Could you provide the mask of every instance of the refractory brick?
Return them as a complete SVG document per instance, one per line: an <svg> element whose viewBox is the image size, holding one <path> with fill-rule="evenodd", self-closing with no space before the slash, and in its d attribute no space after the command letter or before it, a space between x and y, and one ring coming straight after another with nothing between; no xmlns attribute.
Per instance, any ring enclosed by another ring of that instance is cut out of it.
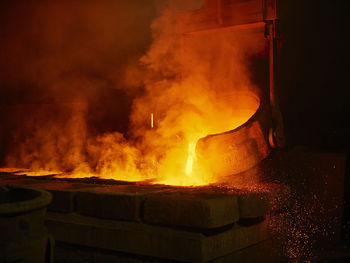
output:
<svg viewBox="0 0 350 263"><path fill-rule="evenodd" d="M239 213L238 200L236 195L218 194L219 193L192 192L179 191L177 192L173 192L161 193L147 196L144 205L144 221L149 223L158 224L178 226L200 228L207 229L220 227L234 223L239 220Z"/></svg>
<svg viewBox="0 0 350 263"><path fill-rule="evenodd" d="M137 255L173 260L183 262L206 262L244 248L258 243L269 238L268 227L268 220L251 226L241 226L236 224L229 229L221 233L209 236L198 233L165 227L132 222L125 222L110 220L93 218L76 214L62 214L49 212L47 216L46 223L48 229L57 241L69 244L103 249Z"/></svg>
<svg viewBox="0 0 350 263"><path fill-rule="evenodd" d="M239 211L240 217L241 218L245 219L246 218L255 218L264 216L268 214L271 209L271 194L267 192L250 192L244 193L245 192L238 194Z"/></svg>
<svg viewBox="0 0 350 263"><path fill-rule="evenodd" d="M129 185L120 185L116 186L111 186L84 191L78 191L76 199L77 212L81 214L101 218L121 220L134 221L140 220L141 204L144 199L146 194L152 193L160 191L165 191L168 187L131 186Z"/></svg>

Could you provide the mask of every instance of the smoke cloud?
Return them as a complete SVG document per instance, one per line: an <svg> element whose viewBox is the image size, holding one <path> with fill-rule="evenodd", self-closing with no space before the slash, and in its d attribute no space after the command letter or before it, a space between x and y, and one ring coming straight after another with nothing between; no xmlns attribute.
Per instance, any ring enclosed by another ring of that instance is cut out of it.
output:
<svg viewBox="0 0 350 263"><path fill-rule="evenodd" d="M5 59L0 62L0 81L6 86L32 87L30 94L39 93L41 98L49 98L56 102L54 109L47 110L46 117L37 111L38 117L32 118L17 131L16 147L7 153L7 166L23 166L38 170L45 169L69 172L78 177L96 175L106 178L129 180L154 179L158 182L174 184L206 184L218 180L205 171L186 173L195 161L195 156L189 157L194 150L197 140L207 135L232 130L246 121L256 111L256 105L245 103L244 98L239 96L240 91L254 90L246 63L247 50L255 49L255 42L251 39L242 39L234 33L223 32L213 35L182 36L178 31L177 22L179 12L199 8L203 2L197 0L189 1L114 1L110 0L96 1L17 1L13 4L3 4L7 13L2 21L5 31L1 44L1 54ZM94 97L104 88L120 89L132 98L128 134L122 134L113 130L92 136L86 124L90 114L89 98ZM154 128L150 124L151 113L154 117ZM53 122L42 121L54 117ZM62 107L62 101L71 103ZM25 136L29 129L31 136Z"/></svg>

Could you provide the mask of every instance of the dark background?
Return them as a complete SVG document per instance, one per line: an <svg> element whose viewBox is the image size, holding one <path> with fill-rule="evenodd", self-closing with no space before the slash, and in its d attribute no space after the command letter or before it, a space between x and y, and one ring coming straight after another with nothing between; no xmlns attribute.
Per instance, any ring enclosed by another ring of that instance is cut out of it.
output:
<svg viewBox="0 0 350 263"><path fill-rule="evenodd" d="M288 148L298 145L302 145L316 151L333 152L341 152L346 154L346 171L344 189L343 228L343 241L349 242L350 238L350 138L350 130L349 115L350 111L349 72L349 30L347 25L349 10L349 2L337 0L333 1L297 1L280 1L281 31L283 35L283 47L281 55L280 74L280 90L281 108L284 118ZM335 188L328 191L340 191Z"/></svg>
<svg viewBox="0 0 350 263"><path fill-rule="evenodd" d="M281 1L281 31L283 35L283 47L281 56L280 77L280 90L282 110L285 118L287 136L290 144L301 144L324 148L330 148L345 149L349 148L349 115L350 109L349 98L349 32L347 25L349 10L349 5L347 1L312 1L297 1Z"/></svg>
<svg viewBox="0 0 350 263"><path fill-rule="evenodd" d="M349 11L349 2L340 0L330 1L301 1L280 1L281 31L283 35L283 47L281 56L280 75L280 90L281 107L285 123L286 135L288 146L303 145L317 151L336 152L346 153L346 168L344 188L343 224L342 234L343 242L350 242L350 130L349 115L350 111L349 72L349 32L347 24ZM340 191L334 188L329 191Z"/></svg>

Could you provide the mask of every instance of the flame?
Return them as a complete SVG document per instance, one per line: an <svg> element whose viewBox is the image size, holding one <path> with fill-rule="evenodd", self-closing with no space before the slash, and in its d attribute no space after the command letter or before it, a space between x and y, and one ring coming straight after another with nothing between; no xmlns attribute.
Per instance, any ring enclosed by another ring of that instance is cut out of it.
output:
<svg viewBox="0 0 350 263"><path fill-rule="evenodd" d="M196 147L198 140L208 135L230 131L243 124L255 113L259 106L259 102L253 94L255 88L250 79L243 51L247 43L242 43L240 38L229 32L223 32L213 35L180 36L176 31L176 19L179 9L170 4L151 25L154 40L150 45L149 49L138 61L123 68L126 91L143 95L134 98L130 117L130 128L127 140L124 135L116 131L92 136L87 126L88 105L80 104L45 106L28 116L16 133L17 144L7 155L6 166L31 168L32 174L42 175L44 171L61 173L58 177L72 177L77 178L94 176L111 179L133 181L151 180L156 183L162 183L172 185L204 185L217 182L219 178L207 171L197 162ZM54 91L59 91L66 85L73 88L98 84L83 79L80 75L66 83L59 81L54 86ZM112 33L109 39L103 39L107 46L114 46L115 40ZM108 84L112 74L110 70L105 75ZM65 67L58 76L68 75ZM98 23L99 27L110 23ZM102 64L99 59L96 67ZM82 52L71 52L78 55ZM44 71L45 66L39 66ZM96 76L104 75L99 72ZM143 86L142 90L136 89ZM249 47L253 45L251 40ZM188 3L192 1L182 1Z"/></svg>

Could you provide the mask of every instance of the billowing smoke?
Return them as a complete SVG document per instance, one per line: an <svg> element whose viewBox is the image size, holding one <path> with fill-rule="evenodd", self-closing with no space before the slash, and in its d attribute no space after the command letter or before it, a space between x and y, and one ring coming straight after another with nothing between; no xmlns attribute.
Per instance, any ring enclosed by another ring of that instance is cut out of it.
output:
<svg viewBox="0 0 350 263"><path fill-rule="evenodd" d="M65 101L71 102L61 119L53 111L47 115L56 116L53 121L38 127L37 117L28 119L28 124L22 124L18 144L7 155L7 165L72 172L73 176L84 176L96 174L103 177L130 180L140 180L156 178L156 181L174 184L205 184L218 180L205 171L191 171L196 158L192 156L198 139L207 135L233 129L245 122L256 111L256 105L245 104L237 91L254 90L246 64L246 54L255 49L255 42L250 39L242 39L231 32L223 32L213 35L181 36L177 22L179 12L200 7L202 1L155 1L114 1L110 0L98 1L18 1L6 7L6 17L2 20L5 27L4 47L0 52L6 59L1 62L1 82L11 86L25 85L33 88L30 93L37 92L58 102ZM101 134L92 134L86 124L90 114L90 105L81 106L100 92L104 88L112 88L121 90L133 98L127 135L111 130ZM24 141L25 127L31 131ZM153 129L151 125L151 114L153 118Z"/></svg>
<svg viewBox="0 0 350 263"><path fill-rule="evenodd" d="M1 121L2 125L0 134L1 144L0 151L5 158L7 165L29 167L33 169L74 170L78 167L95 167L98 162L95 152L90 156L88 144L89 139L96 143L94 137L102 130L113 131L115 127L126 127L129 110L128 101L138 92L140 87L130 89L123 86L125 70L128 65L135 62L147 49L151 42L151 22L160 10L157 1L119 1L107 0L99 1L89 0L71 1L19 0L17 1L1 1L0 6L1 13L0 64ZM100 126L107 126L106 130L94 127L96 123ZM105 122L123 122L118 125L110 125ZM92 123L87 131L87 122ZM112 89L123 91L112 93ZM122 115L127 116L120 119ZM109 103L110 107L105 107ZM111 99L110 94L114 95Z"/></svg>
<svg viewBox="0 0 350 263"><path fill-rule="evenodd" d="M149 25L157 10L154 1L116 1L110 0L96 1L92 0L82 1L68 1L21 0L17 1L2 1L1 12L2 19L1 24L2 31L1 46L0 77L1 83L12 87L17 86L29 86L40 90L41 97L48 96L54 99L62 98L66 100L67 94L83 96L90 92L94 92L94 86L105 86L118 88L123 77L123 68L128 62L144 53L150 42L150 32Z"/></svg>

